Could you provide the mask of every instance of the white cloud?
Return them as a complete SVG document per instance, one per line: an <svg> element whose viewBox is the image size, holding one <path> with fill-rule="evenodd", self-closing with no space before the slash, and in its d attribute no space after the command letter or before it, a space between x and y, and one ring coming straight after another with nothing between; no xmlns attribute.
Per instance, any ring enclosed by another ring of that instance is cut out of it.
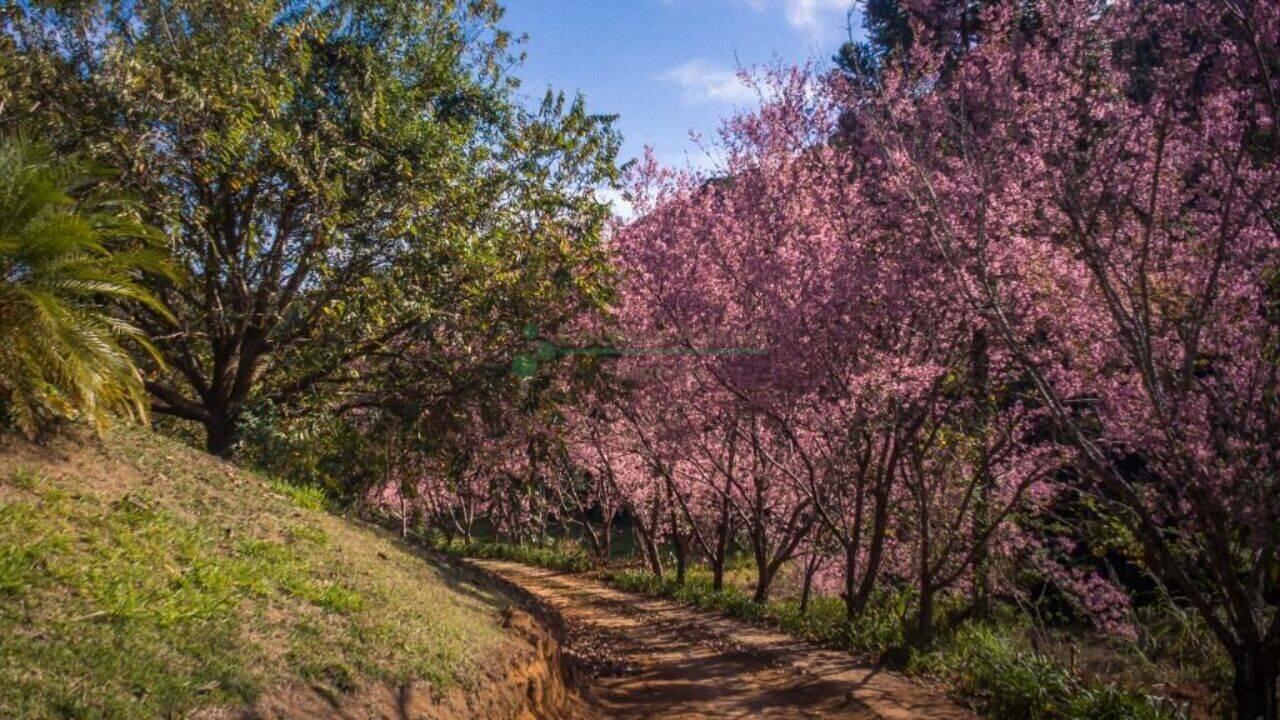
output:
<svg viewBox="0 0 1280 720"><path fill-rule="evenodd" d="M625 221L634 218L635 210L632 204L621 191L606 187L595 189L596 200L610 206L615 216Z"/></svg>
<svg viewBox="0 0 1280 720"><path fill-rule="evenodd" d="M828 37L835 31L842 31L845 26L847 15L852 5L851 0L784 0L786 16L790 25L814 37ZM760 0L748 0L754 3Z"/></svg>
<svg viewBox="0 0 1280 720"><path fill-rule="evenodd" d="M750 102L756 98L755 91L743 83L736 73L730 70L716 67L701 59L694 59L668 71L660 77L664 80L674 83L682 89L686 100L692 102L707 101L730 102Z"/></svg>
<svg viewBox="0 0 1280 720"><path fill-rule="evenodd" d="M814 41L829 42L843 34L845 30L849 11L855 6L855 0L726 0L759 13L776 10L781 12L790 26L804 34ZM663 4L673 6L695 2L700 0L662 0Z"/></svg>

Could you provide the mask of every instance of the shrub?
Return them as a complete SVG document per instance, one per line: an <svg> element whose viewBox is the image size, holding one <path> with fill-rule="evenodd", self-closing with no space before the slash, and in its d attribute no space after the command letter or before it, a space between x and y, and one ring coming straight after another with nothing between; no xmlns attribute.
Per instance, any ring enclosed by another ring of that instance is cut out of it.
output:
<svg viewBox="0 0 1280 720"><path fill-rule="evenodd" d="M961 694L975 700L980 709L992 717L1016 720L1154 720L1165 717L1148 698L1112 687L1085 687L1068 672L1045 657L1025 647L1020 639L1002 627L975 623L964 625L943 639L930 651L913 653L908 663L908 671L942 677Z"/></svg>

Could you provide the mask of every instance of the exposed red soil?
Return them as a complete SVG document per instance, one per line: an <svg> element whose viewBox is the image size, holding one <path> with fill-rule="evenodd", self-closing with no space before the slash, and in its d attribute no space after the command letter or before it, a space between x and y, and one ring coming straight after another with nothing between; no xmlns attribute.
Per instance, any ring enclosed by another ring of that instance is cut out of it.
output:
<svg viewBox="0 0 1280 720"><path fill-rule="evenodd" d="M529 613L509 608L504 614L504 625L519 645L523 642L528 644L508 656L495 658L477 682L468 689L455 687L445 692L437 692L427 683L416 682L398 688L382 685L363 688L353 693L338 693L322 685L304 685L281 688L265 694L241 715L242 720L416 720L593 720L599 716L571 687L565 676L565 667L557 641Z"/></svg>
<svg viewBox="0 0 1280 720"><path fill-rule="evenodd" d="M593 578L487 559L474 564L521 588L559 613L566 654L587 658L587 664L602 668L583 690L588 701L606 718L855 718L859 720L972 720L973 716L937 691L886 671L860 664L848 654L819 648L780 633L658 599L619 591Z"/></svg>

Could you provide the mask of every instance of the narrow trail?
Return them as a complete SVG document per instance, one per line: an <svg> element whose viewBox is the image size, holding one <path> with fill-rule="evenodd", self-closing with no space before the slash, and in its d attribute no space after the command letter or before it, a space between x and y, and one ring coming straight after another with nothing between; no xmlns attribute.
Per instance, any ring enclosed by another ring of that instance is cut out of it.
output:
<svg viewBox="0 0 1280 720"><path fill-rule="evenodd" d="M586 657L605 668L586 691L603 718L847 718L861 720L973 720L973 716L934 690L883 670L859 664L847 654L821 649L779 633L658 599L619 591L595 579L507 562L485 560L473 564L520 587L558 611L565 624L567 653Z"/></svg>

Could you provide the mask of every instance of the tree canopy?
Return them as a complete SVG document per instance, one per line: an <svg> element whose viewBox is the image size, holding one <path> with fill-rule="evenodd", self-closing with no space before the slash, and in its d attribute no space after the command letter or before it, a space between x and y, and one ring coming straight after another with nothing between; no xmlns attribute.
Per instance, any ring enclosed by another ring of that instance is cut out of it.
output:
<svg viewBox="0 0 1280 720"><path fill-rule="evenodd" d="M512 38L498 26L502 11L495 2L356 0L321 3L262 0L163 0L136 2L101 1L13 6L6 24L3 123L46 127L58 146L120 170L120 185L143 201L148 221L165 232L188 284L160 283L153 289L178 327L169 327L158 312L136 312L134 321L149 332L170 369L147 383L158 411L203 425L210 451L227 452L246 408L262 401L285 407L310 393L354 380L358 361L428 339L461 315L516 333L527 316L599 291L578 284L577 265L590 262L606 214L592 190L613 179L616 144L607 119L589 115L582 103L551 96L539 107L526 111L514 98ZM496 316L507 311L522 313L506 327Z"/></svg>

